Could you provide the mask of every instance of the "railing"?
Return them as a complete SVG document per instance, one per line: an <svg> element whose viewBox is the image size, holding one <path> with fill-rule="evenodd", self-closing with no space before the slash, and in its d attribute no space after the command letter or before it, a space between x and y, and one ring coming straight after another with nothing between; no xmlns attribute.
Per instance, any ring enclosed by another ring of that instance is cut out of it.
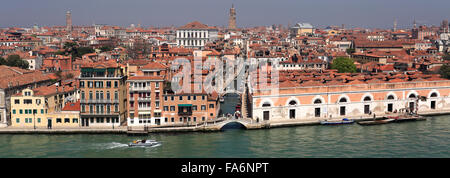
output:
<svg viewBox="0 0 450 178"><path fill-rule="evenodd" d="M132 91L151 91L151 87L129 87L129 90Z"/></svg>
<svg viewBox="0 0 450 178"><path fill-rule="evenodd" d="M139 97L138 100L139 101L151 101L151 98L150 97L146 98Z"/></svg>
<svg viewBox="0 0 450 178"><path fill-rule="evenodd" d="M151 107L138 107L138 110L142 111L143 110L151 110Z"/></svg>
<svg viewBox="0 0 450 178"><path fill-rule="evenodd" d="M92 99L93 100L89 99L84 99L86 100L80 100L80 103L119 103L119 100L117 99Z"/></svg>

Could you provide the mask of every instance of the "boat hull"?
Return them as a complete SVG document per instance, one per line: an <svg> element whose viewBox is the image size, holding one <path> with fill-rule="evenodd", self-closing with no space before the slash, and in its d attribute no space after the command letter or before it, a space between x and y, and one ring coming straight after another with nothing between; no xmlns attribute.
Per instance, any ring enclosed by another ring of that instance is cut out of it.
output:
<svg viewBox="0 0 450 178"><path fill-rule="evenodd" d="M384 119L382 120L378 120L366 121L356 122L360 125L377 125L386 124L392 122L396 121L394 120L396 119Z"/></svg>

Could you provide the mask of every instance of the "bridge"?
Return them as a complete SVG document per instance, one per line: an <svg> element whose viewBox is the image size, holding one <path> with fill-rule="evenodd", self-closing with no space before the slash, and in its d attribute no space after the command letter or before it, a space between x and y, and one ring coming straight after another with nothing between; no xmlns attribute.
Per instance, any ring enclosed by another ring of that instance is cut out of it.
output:
<svg viewBox="0 0 450 178"><path fill-rule="evenodd" d="M247 129L260 128L261 124L262 123L257 123L254 121L248 118L240 118L236 119L232 117L220 117L222 118L217 119L221 121L217 121L212 124L208 124L204 126L206 130L220 130L226 125L230 123L238 123L242 125Z"/></svg>

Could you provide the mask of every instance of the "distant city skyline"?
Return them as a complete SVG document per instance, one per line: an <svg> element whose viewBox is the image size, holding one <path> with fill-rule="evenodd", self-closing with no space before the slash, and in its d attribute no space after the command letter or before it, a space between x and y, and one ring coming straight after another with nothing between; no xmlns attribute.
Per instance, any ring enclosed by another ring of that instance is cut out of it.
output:
<svg viewBox="0 0 450 178"><path fill-rule="evenodd" d="M0 27L31 27L35 24L39 26L65 26L65 13L71 10L73 26L99 24L126 26L134 25L161 27L173 26L177 27L193 21L199 21L210 26L228 27L229 11L233 3L236 10L236 24L238 28L247 27L276 25L281 24L285 26L301 22L310 23L316 27L322 28L332 25L339 26L343 24L348 28L358 27L365 28L393 28L394 19L397 19L397 29L411 28L414 18L418 25L432 25L439 26L442 20L449 19L448 7L450 7L450 0L431 0L427 1L415 0L379 0L375 1L369 0L318 0L314 1L298 0L280 0L276 1L266 0L223 0L219 1L203 0L91 0L79 0L75 1L65 0L41 0L37 1L29 0L6 1L0 8Z"/></svg>

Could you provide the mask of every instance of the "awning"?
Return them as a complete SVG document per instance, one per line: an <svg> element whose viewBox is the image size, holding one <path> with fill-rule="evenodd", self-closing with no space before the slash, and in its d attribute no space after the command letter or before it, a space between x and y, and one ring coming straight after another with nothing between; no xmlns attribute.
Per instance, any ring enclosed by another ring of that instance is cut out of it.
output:
<svg viewBox="0 0 450 178"><path fill-rule="evenodd" d="M191 104L178 104L179 107L191 107L193 105Z"/></svg>

